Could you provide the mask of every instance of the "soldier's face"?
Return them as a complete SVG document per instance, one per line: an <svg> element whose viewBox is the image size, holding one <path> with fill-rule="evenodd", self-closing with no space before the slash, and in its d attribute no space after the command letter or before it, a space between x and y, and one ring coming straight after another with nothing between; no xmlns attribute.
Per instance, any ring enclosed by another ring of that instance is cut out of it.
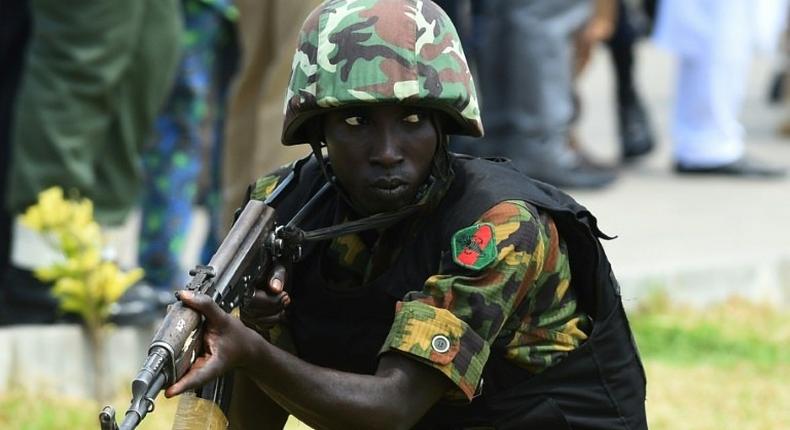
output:
<svg viewBox="0 0 790 430"><path fill-rule="evenodd" d="M324 134L330 160L335 174L356 207L369 214L395 210L413 202L418 190L429 174L437 144L437 132L427 113L410 107L393 105L349 109L331 112L324 117Z"/></svg>

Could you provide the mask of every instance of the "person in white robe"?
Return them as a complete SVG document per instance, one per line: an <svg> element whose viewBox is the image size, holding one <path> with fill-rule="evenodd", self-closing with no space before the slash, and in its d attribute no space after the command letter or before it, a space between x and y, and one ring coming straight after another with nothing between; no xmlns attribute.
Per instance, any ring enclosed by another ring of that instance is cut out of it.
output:
<svg viewBox="0 0 790 430"><path fill-rule="evenodd" d="M743 128L738 118L743 101L752 59L756 53L773 52L786 21L788 4L787 0L661 0L654 33L654 42L678 56L677 84L671 133L675 170L680 173L708 173L741 176L782 177L786 173L783 168L766 164L746 155Z"/></svg>

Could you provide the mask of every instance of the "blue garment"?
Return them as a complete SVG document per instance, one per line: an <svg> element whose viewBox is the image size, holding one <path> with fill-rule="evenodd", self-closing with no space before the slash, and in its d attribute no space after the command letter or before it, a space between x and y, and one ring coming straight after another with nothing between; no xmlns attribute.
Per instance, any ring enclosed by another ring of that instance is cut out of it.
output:
<svg viewBox="0 0 790 430"><path fill-rule="evenodd" d="M193 205L200 203L209 211L209 235L204 245L201 261L206 263L218 245L219 203L221 153L225 103L229 82L237 62L236 41L232 19L234 10L227 0L185 0L183 4L185 25L183 45L184 50L172 91L163 111L156 120L155 137L147 146L143 154L143 163L146 174L139 250L139 263L146 273L146 281L157 288L170 289L182 286L187 274L179 264L191 223ZM205 184L201 184L201 171L206 169L209 173Z"/></svg>

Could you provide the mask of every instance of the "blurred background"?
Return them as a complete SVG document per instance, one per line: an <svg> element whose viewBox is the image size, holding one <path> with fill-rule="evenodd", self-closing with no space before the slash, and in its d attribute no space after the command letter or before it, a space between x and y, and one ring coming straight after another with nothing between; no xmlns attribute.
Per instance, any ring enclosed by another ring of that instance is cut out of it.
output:
<svg viewBox="0 0 790 430"><path fill-rule="evenodd" d="M529 174L564 188L597 216L602 231L617 238L603 244L618 278L648 376L647 413L652 429L790 429L790 213L790 182L784 169L790 164L790 95L784 85L788 64L786 0L545 1L505 2L441 1L456 22L475 70L487 134L483 142L453 140L454 149L481 155L507 155ZM207 262L225 231L248 182L299 155L278 146L282 101L297 29L316 1L195 0L140 2L128 10L115 1L86 2L78 15L57 2L0 0L0 138L6 210L0 222L3 274L0 286L0 428L21 429L96 428L99 406L109 402L122 412L129 402L129 382L141 364L157 321L190 267ZM56 275L41 277L41 267L66 267L70 251L51 239L74 226L52 214L83 213L67 202L90 198L95 231L81 220L79 234L96 258L82 265L83 290L102 290L99 302L76 301ZM161 399L140 429L170 429L177 401ZM102 262L111 262L118 269L103 284L90 274ZM56 185L63 194L38 195ZM158 23L156 33L141 23Z"/></svg>

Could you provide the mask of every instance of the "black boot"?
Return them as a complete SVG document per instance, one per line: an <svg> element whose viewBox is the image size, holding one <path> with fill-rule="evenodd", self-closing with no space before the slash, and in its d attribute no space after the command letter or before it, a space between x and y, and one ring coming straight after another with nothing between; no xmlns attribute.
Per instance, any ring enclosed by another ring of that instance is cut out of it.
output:
<svg viewBox="0 0 790 430"><path fill-rule="evenodd" d="M617 111L622 160L629 161L650 152L654 145L654 140L648 117L636 89L636 83L634 77L634 71L636 59L635 45L640 33L638 26L633 20L634 15L631 10L623 1L619 1L619 7L617 26L612 38L608 42L615 74L617 91Z"/></svg>
<svg viewBox="0 0 790 430"><path fill-rule="evenodd" d="M573 165L566 166L560 165L548 164L540 168L533 168L525 172L529 176L533 178L550 184L560 188L575 189L586 189L590 190L601 189L616 181L617 175L613 170L587 164L583 163Z"/></svg>
<svg viewBox="0 0 790 430"><path fill-rule="evenodd" d="M509 145L503 155L511 159L514 166L531 178L542 181L560 188L585 189L601 189L613 183L617 177L617 172L613 169L590 162L569 147L566 142L557 140L546 142L537 142L533 141Z"/></svg>
<svg viewBox="0 0 790 430"><path fill-rule="evenodd" d="M631 91L630 94L618 97L618 121L622 155L623 161L630 161L636 158L647 154L652 151L655 144L652 130L645 110L638 96L635 92Z"/></svg>

